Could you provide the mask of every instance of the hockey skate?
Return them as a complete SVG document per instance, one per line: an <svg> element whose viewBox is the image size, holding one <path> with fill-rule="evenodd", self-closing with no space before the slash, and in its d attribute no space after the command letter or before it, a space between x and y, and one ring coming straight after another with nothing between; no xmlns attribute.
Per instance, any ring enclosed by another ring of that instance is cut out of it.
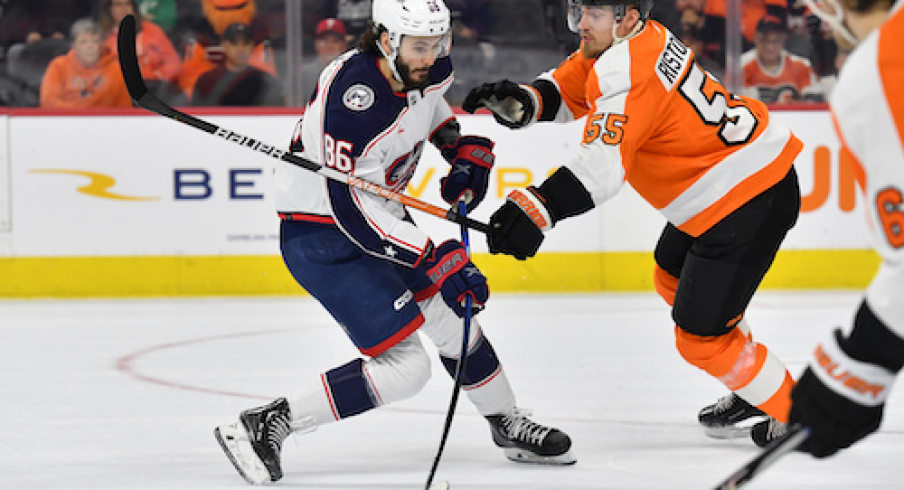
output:
<svg viewBox="0 0 904 490"><path fill-rule="evenodd" d="M769 418L754 425L751 430L751 437L755 444L760 447L765 447L773 441L782 437L788 433L789 429L789 425L785 423L780 422L770 416Z"/></svg>
<svg viewBox="0 0 904 490"><path fill-rule="evenodd" d="M700 424L704 426L704 430L707 436L719 439L730 439L746 437L750 434L752 425L766 417L766 414L756 407L751 405L733 392L718 400L715 404L705 407L699 412L698 417Z"/></svg>
<svg viewBox="0 0 904 490"><path fill-rule="evenodd" d="M494 443L503 449L507 459L517 462L558 465L567 465L576 463L576 459L570 452L571 442L569 437L563 432L555 428L547 427L536 423L527 418L528 413L517 408L506 415L486 416L491 428Z"/></svg>
<svg viewBox="0 0 904 490"><path fill-rule="evenodd" d="M280 453L282 444L292 431L291 417L287 399L280 398L267 405L243 411L236 423L220 426L215 429L215 435L220 445L236 469L245 480L252 484L258 485L268 481L278 481L282 476Z"/></svg>

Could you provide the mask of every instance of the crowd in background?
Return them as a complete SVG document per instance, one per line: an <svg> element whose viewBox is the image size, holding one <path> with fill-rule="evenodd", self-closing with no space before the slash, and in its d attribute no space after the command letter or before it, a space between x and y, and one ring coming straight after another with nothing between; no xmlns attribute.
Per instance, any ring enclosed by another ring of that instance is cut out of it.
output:
<svg viewBox="0 0 904 490"><path fill-rule="evenodd" d="M287 50L286 2L300 0L94 0L0 0L0 105L18 107L76 108L131 106L118 70L116 35L120 19L129 13L138 20L137 53L142 74L155 94L173 106L287 106L289 73L299 63L301 93L312 92L321 68L352 46L368 25L372 0L301 0L302 59L288 59ZM460 103L469 88L490 79L530 80L578 46L579 38L565 28L565 0L445 0L453 12L456 80L447 97L452 104ZM828 27L809 12L801 0L742 0L741 26L743 53L740 57L742 83L735 91L771 103L825 101L846 52L838 48ZM652 17L667 26L697 53L698 61L715 76L723 77L726 66L726 0L660 0L655 3Z"/></svg>

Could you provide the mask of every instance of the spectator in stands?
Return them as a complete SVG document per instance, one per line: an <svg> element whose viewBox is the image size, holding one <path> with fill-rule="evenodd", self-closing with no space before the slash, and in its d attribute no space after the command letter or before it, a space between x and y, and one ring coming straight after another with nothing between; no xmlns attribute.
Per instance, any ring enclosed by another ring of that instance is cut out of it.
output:
<svg viewBox="0 0 904 490"><path fill-rule="evenodd" d="M702 12L703 2L699 3L700 11L695 7L693 2L679 0L676 6L681 15L677 31L673 31L678 35L682 42L694 51L695 59L701 66L718 79L722 79L724 72L725 59L712 59L713 52L707 50L702 36L703 19Z"/></svg>
<svg viewBox="0 0 904 490"><path fill-rule="evenodd" d="M49 65L41 85L40 96L40 106L47 108L132 107L132 102L124 83L116 57L103 46L99 26L92 19L81 19L74 23L71 30L73 45L68 54L55 58Z"/></svg>
<svg viewBox="0 0 904 490"><path fill-rule="evenodd" d="M759 21L754 37L754 48L744 53L741 58L744 88L742 93L768 103L783 103L805 101L823 101L815 74L811 67L809 60L788 52L785 47L789 31L786 21L768 14Z"/></svg>
<svg viewBox="0 0 904 490"><path fill-rule="evenodd" d="M0 0L0 58L2 58L2 52L15 44L26 42L30 35L34 39L38 36L43 39L47 39L57 37L66 38L70 28L76 20L91 15L93 6L91 1L79 0Z"/></svg>
<svg viewBox="0 0 904 490"><path fill-rule="evenodd" d="M320 21L316 27L314 44L316 56L302 65L301 72L301 93L307 97L313 93L321 73L326 66L337 57L349 49L346 27L342 21L334 18L328 18Z"/></svg>
<svg viewBox="0 0 904 490"><path fill-rule="evenodd" d="M139 9L137 0L99 0L96 17L101 30L105 35L104 46L115 54L118 52L117 35L120 22L127 15L135 16L137 25L136 52L142 76L151 90L165 93L170 92L181 66L180 58L167 34L157 25L143 17Z"/></svg>
<svg viewBox="0 0 904 490"><path fill-rule="evenodd" d="M354 42L368 29L368 25L371 15L371 10L372 0L321 0L319 9L324 18L336 18L344 22L347 32L347 39L350 43Z"/></svg>
<svg viewBox="0 0 904 490"><path fill-rule="evenodd" d="M277 76L274 54L269 42L266 27L255 21L257 10L256 2L252 0L202 0L203 19L198 22L187 19L179 29L190 31L179 33L188 38L184 41L185 49L182 67L177 77L177 85L190 97L199 76L222 63L224 55L220 46L220 39L227 27L235 23L245 24L254 42L254 47L249 64L272 75Z"/></svg>
<svg viewBox="0 0 904 490"><path fill-rule="evenodd" d="M191 105L204 106L284 106L285 102L280 82L273 75L248 64L254 49L254 41L246 24L234 23L223 32L221 43L224 59L222 64L202 74L196 82Z"/></svg>
<svg viewBox="0 0 904 490"><path fill-rule="evenodd" d="M727 0L705 0L702 4L704 20L700 32L705 54L711 59L719 61L724 69L725 57L725 41L727 6ZM787 19L788 13L788 7L787 0L741 0L741 16L742 50L752 49L757 24L761 18L768 14L783 19Z"/></svg>
<svg viewBox="0 0 904 490"><path fill-rule="evenodd" d="M170 32L175 26L177 19L177 4L176 0L138 0L139 9L144 19L152 21L166 32Z"/></svg>

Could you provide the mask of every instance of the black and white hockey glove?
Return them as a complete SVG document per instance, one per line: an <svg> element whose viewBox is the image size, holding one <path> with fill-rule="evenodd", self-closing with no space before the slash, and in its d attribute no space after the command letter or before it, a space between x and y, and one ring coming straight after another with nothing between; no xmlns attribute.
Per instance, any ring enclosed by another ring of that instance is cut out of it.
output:
<svg viewBox="0 0 904 490"><path fill-rule="evenodd" d="M486 278L472 262L462 244L455 240L448 240L436 247L424 260L422 266L431 282L438 288L445 302L460 318L466 315L465 299L468 295L472 298L472 315L482 310L489 296L489 290Z"/></svg>
<svg viewBox="0 0 904 490"><path fill-rule="evenodd" d="M827 457L849 446L877 430L881 421L886 398L895 378L895 373L881 366L852 358L843 347L847 340L837 328L831 337L818 346L811 361L792 392L791 424L798 423L810 427L810 435L799 448L819 458Z"/></svg>
<svg viewBox="0 0 904 490"><path fill-rule="evenodd" d="M442 198L451 205L464 198L469 213L481 203L487 192L490 173L495 161L495 157L493 153L494 142L487 138L479 136L462 136L453 144L442 147L440 151L445 159L452 165L448 175L440 180Z"/></svg>
<svg viewBox="0 0 904 490"><path fill-rule="evenodd" d="M506 79L501 81L486 83L472 89L461 104L462 109L473 114L479 107L485 107L490 110L498 123L513 129L522 128L537 120L537 112L539 104L538 96L532 87L510 81Z"/></svg>
<svg viewBox="0 0 904 490"><path fill-rule="evenodd" d="M523 190L515 190L508 195L505 203L491 216L489 224L490 230L487 235L489 251L494 254L502 253L514 256L517 260L524 260L536 254L544 238L544 232L550 230L556 222L571 216L575 216L593 208L594 204L589 193L572 172L565 167L561 167L539 187L531 186Z"/></svg>

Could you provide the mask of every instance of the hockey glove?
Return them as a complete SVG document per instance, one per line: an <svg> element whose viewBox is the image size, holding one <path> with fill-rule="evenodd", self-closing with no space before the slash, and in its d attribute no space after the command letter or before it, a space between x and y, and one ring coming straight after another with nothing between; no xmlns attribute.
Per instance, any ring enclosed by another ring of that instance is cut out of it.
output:
<svg viewBox="0 0 904 490"><path fill-rule="evenodd" d="M495 160L493 152L494 142L481 136L462 136L455 144L446 146L441 149L442 156L452 165L448 175L440 180L442 198L451 205L464 198L469 213L484 199L488 188L489 176Z"/></svg>
<svg viewBox="0 0 904 490"><path fill-rule="evenodd" d="M563 166L558 169L538 187L531 186L523 190L512 191L507 198L506 203L491 216L487 235L489 251L494 254L502 253L514 256L517 260L523 260L536 254L544 238L544 232L549 230L560 220L586 212L595 206L588 191L568 168Z"/></svg>
<svg viewBox="0 0 904 490"><path fill-rule="evenodd" d="M466 316L465 299L468 295L472 298L472 314L476 314L483 309L489 295L489 291L486 278L472 262L462 244L455 240L448 240L435 248L429 256L425 258L424 265L428 277L439 290L445 302L460 317Z"/></svg>
<svg viewBox="0 0 904 490"><path fill-rule="evenodd" d="M891 371L880 366L851 358L842 347L844 339L840 330L836 330L830 339L818 346L811 361L792 392L791 423L799 423L812 429L810 435L799 448L819 458L827 457L876 431L882 418L885 401L895 376Z"/></svg>
<svg viewBox="0 0 904 490"><path fill-rule="evenodd" d="M487 235L489 251L494 254L501 253L514 256L517 260L524 260L535 255L539 248L544 238L543 232L552 228L553 222L548 210L542 202L546 200L535 187L531 186L524 190L515 190L508 195L505 203L491 216L489 224L490 230Z"/></svg>
<svg viewBox="0 0 904 490"><path fill-rule="evenodd" d="M525 127L537 119L537 112L538 102L532 88L526 85L518 84L505 79L497 82L485 83L471 90L462 103L462 109L473 114L479 107L485 107L490 110L498 123L513 129Z"/></svg>

